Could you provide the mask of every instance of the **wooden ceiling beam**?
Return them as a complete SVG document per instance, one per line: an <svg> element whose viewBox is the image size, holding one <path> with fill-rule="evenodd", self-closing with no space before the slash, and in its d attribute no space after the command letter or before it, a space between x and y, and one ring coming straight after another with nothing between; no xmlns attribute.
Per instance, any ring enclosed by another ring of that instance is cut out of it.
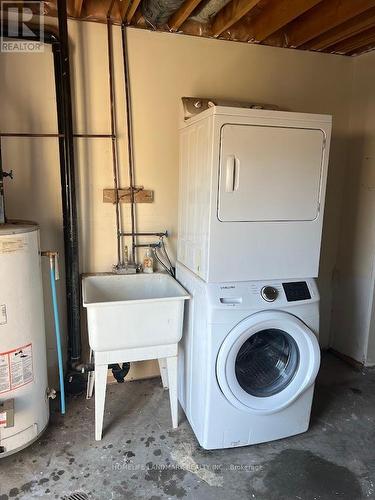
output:
<svg viewBox="0 0 375 500"><path fill-rule="evenodd" d="M67 8L68 16L75 18L80 18L82 11L83 4L83 0L67 0Z"/></svg>
<svg viewBox="0 0 375 500"><path fill-rule="evenodd" d="M131 0L131 2L130 6L127 11L126 18L126 23L129 24L131 23L134 16L139 5L141 1L142 0Z"/></svg>
<svg viewBox="0 0 375 500"><path fill-rule="evenodd" d="M133 17L132 22L133 25L139 25L144 24L145 20L141 11L140 5L136 11Z"/></svg>
<svg viewBox="0 0 375 500"><path fill-rule="evenodd" d="M74 17L79 18L80 18L82 10L84 0L74 0Z"/></svg>
<svg viewBox="0 0 375 500"><path fill-rule="evenodd" d="M168 25L171 31L176 32L180 27L191 14L194 10L201 2L203 0L186 0L177 11L174 12L168 21Z"/></svg>
<svg viewBox="0 0 375 500"><path fill-rule="evenodd" d="M375 43L371 43L364 46L359 47L345 54L348 56L357 56L373 50L375 49Z"/></svg>
<svg viewBox="0 0 375 500"><path fill-rule="evenodd" d="M288 46L297 48L324 33L375 6L375 0L325 0L300 17L292 22L283 35L288 41Z"/></svg>
<svg viewBox="0 0 375 500"><path fill-rule="evenodd" d="M257 5L261 0L232 0L222 8L216 15L213 20L211 31L211 35L216 38L238 21Z"/></svg>
<svg viewBox="0 0 375 500"><path fill-rule="evenodd" d="M122 22L123 21L126 19L126 15L128 11L130 3L130 0L119 0L119 9Z"/></svg>
<svg viewBox="0 0 375 500"><path fill-rule="evenodd" d="M344 54L351 52L359 48L370 44L375 43L375 31L371 28L354 36L353 36L334 45L328 49L331 52L337 53Z"/></svg>
<svg viewBox="0 0 375 500"><path fill-rule="evenodd" d="M323 0L299 0L295 1L287 0L273 0L267 4L252 21L250 26L251 30L251 35L248 40L254 40L261 42L280 29L321 2Z"/></svg>
<svg viewBox="0 0 375 500"><path fill-rule="evenodd" d="M303 45L302 48L316 50L323 50L349 37L375 26L375 7L345 22Z"/></svg>

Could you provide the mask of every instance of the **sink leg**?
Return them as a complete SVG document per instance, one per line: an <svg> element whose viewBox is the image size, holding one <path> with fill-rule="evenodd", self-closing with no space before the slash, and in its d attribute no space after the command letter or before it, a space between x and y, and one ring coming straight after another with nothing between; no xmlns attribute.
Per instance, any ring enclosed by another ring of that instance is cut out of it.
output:
<svg viewBox="0 0 375 500"><path fill-rule="evenodd" d="M173 428L178 428L178 405L177 382L177 356L176 356L166 358L167 363L168 375L170 404L171 408L172 422Z"/></svg>
<svg viewBox="0 0 375 500"><path fill-rule="evenodd" d="M167 367L166 358L161 358L159 359L158 360L159 366L162 382L164 389L168 389L168 374Z"/></svg>
<svg viewBox="0 0 375 500"><path fill-rule="evenodd" d="M102 434L106 391L107 377L108 365L95 365L95 439L99 441L102 439Z"/></svg>

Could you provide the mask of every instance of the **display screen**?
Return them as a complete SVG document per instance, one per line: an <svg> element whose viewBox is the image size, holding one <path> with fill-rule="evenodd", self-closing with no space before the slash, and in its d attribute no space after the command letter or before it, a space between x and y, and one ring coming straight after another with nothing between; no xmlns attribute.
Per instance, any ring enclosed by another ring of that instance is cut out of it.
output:
<svg viewBox="0 0 375 500"><path fill-rule="evenodd" d="M283 288L288 302L295 301L312 299L306 282L302 281L298 282L283 283Z"/></svg>

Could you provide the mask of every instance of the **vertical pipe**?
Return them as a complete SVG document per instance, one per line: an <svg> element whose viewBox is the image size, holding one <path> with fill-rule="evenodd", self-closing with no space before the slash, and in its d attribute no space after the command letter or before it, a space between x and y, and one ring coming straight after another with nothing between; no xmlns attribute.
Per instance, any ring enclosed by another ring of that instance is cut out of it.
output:
<svg viewBox="0 0 375 500"><path fill-rule="evenodd" d="M81 353L80 322L80 289L79 264L77 209L75 186L75 166L73 142L72 108L69 59L69 46L67 20L66 0L58 0L57 4L58 10L58 23L60 43L53 46L54 50L56 91L58 122L58 132L64 135L59 140L63 210L64 242L65 256L69 342L68 346L71 363L75 364L80 359Z"/></svg>
<svg viewBox="0 0 375 500"><path fill-rule="evenodd" d="M50 262L50 279L52 298L54 318L55 330L56 344L58 359L59 376L60 392L60 401L61 413L65 415L65 395L64 376L63 361L62 348L60 326L59 314L57 298L56 287L56 274L57 264L56 260L57 256L56 255L52 256L51 254L49 258Z"/></svg>
<svg viewBox="0 0 375 500"><path fill-rule="evenodd" d="M5 206L4 197L3 180L2 159L1 138L0 140L0 224L4 224L6 220L5 219Z"/></svg>
<svg viewBox="0 0 375 500"><path fill-rule="evenodd" d="M130 79L129 74L129 69L128 50L126 36L126 27L123 22L121 26L122 36L123 60L124 74L126 105L127 128L128 148L128 160L129 176L131 200L131 222L132 244L132 257L135 264L136 262L136 254L135 256L136 248L135 223L134 179L134 156L133 133L132 111L131 104Z"/></svg>
<svg viewBox="0 0 375 500"><path fill-rule="evenodd" d="M110 99L111 132L113 174L113 178L115 193L116 228L117 248L117 265L121 266L122 262L121 241L121 216L120 212L119 189L118 155L117 154L117 133L116 129L115 108L114 83L113 72L113 48L112 25L110 18L114 3L114 0L112 0L107 15L107 36L108 58L109 79Z"/></svg>
<svg viewBox="0 0 375 500"><path fill-rule="evenodd" d="M65 260L68 328L68 346L71 364L73 365L80 360L81 354L80 319L80 287L78 241L77 210L75 188L75 172L73 142L72 111L69 58L66 0L58 0L58 13L59 39L53 32L44 30L43 35L39 32L39 39L52 45L54 64L55 83L59 144L60 170L62 197ZM22 39L36 39L19 29L16 36L8 32L10 30L6 23L3 27L3 37ZM35 27L31 30L36 34Z"/></svg>

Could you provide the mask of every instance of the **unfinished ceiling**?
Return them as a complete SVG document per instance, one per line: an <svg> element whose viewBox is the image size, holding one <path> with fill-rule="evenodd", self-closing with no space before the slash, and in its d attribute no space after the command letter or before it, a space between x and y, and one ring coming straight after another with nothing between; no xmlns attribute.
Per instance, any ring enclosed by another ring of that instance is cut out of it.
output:
<svg viewBox="0 0 375 500"><path fill-rule="evenodd" d="M112 0L68 0L68 15L73 18L105 22L112 4L111 19L117 23L124 22L129 25L152 30L179 32L187 34L281 47L286 47L352 56L375 49L375 0ZM45 14L54 15L56 10L55 0L45 3Z"/></svg>

